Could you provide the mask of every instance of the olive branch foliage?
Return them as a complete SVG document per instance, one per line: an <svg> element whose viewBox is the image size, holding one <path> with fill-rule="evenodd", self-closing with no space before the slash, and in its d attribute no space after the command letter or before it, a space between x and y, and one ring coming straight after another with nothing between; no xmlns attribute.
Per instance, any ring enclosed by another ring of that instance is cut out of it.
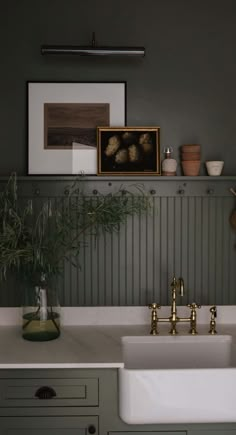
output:
<svg viewBox="0 0 236 435"><path fill-rule="evenodd" d="M0 280L6 279L9 273L18 273L26 279L36 282L43 274L50 278L62 272L64 261L68 261L76 267L78 266L78 257L82 243L86 240L86 235L98 236L100 232L109 232L118 231L128 217L145 212L150 206L149 195L144 192L142 186L137 185L131 186L130 190L124 190L123 185L116 193L104 195L99 194L95 197L84 195L79 176L67 188L67 198L52 198L40 203L39 198L24 200L18 196L17 175L12 173L4 189L0 194Z"/></svg>

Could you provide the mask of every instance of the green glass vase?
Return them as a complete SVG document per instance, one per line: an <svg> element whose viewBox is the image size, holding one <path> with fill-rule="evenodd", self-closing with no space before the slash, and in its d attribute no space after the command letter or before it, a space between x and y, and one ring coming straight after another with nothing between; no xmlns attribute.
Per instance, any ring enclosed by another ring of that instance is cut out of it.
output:
<svg viewBox="0 0 236 435"><path fill-rule="evenodd" d="M58 300L57 292L46 285L43 287L42 283L38 286L33 287L29 286L25 287L24 292L24 300L22 309L23 311L23 316L22 335L24 339L32 341L46 341L55 339L60 336L60 306Z"/></svg>

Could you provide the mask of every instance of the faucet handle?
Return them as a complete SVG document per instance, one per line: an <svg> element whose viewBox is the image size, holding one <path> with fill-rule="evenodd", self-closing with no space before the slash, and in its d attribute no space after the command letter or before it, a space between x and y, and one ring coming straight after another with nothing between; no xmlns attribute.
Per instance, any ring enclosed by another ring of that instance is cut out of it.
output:
<svg viewBox="0 0 236 435"><path fill-rule="evenodd" d="M155 302L153 303L148 305L149 309L156 310L156 309L160 309L161 307L161 305L160 305Z"/></svg>
<svg viewBox="0 0 236 435"><path fill-rule="evenodd" d="M151 309L152 310L151 315L151 329L150 334L153 335L158 335L157 322L158 322L157 309L161 308L161 306L155 302L153 303L148 305L149 309Z"/></svg>
<svg viewBox="0 0 236 435"><path fill-rule="evenodd" d="M196 309L199 308L197 309L201 308L201 305L199 305L195 302L192 303L187 305L191 310L190 321L190 328L189 333L193 335L196 335L197 333L196 324L197 316Z"/></svg>
<svg viewBox="0 0 236 435"><path fill-rule="evenodd" d="M198 305L198 304L194 302L190 304L187 304L187 308L188 307L192 310L196 310L197 308L200 309L201 307L201 305Z"/></svg>

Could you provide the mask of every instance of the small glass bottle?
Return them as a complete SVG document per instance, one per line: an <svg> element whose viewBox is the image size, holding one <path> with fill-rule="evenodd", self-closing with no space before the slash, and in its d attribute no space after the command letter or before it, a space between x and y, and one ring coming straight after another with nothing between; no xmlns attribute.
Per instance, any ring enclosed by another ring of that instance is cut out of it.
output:
<svg viewBox="0 0 236 435"><path fill-rule="evenodd" d="M176 160L172 158L173 148L169 146L168 146L163 149L165 159L162 162L162 175L165 176L176 176L177 162Z"/></svg>

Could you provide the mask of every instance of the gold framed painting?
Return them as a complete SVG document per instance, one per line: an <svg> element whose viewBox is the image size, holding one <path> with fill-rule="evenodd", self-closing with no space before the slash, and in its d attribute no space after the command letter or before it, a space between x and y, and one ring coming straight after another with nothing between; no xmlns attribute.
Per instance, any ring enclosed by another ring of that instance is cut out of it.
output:
<svg viewBox="0 0 236 435"><path fill-rule="evenodd" d="M97 175L138 175L143 176L160 175L160 127L121 127L117 128L107 127L97 127L97 138L98 166Z"/></svg>

